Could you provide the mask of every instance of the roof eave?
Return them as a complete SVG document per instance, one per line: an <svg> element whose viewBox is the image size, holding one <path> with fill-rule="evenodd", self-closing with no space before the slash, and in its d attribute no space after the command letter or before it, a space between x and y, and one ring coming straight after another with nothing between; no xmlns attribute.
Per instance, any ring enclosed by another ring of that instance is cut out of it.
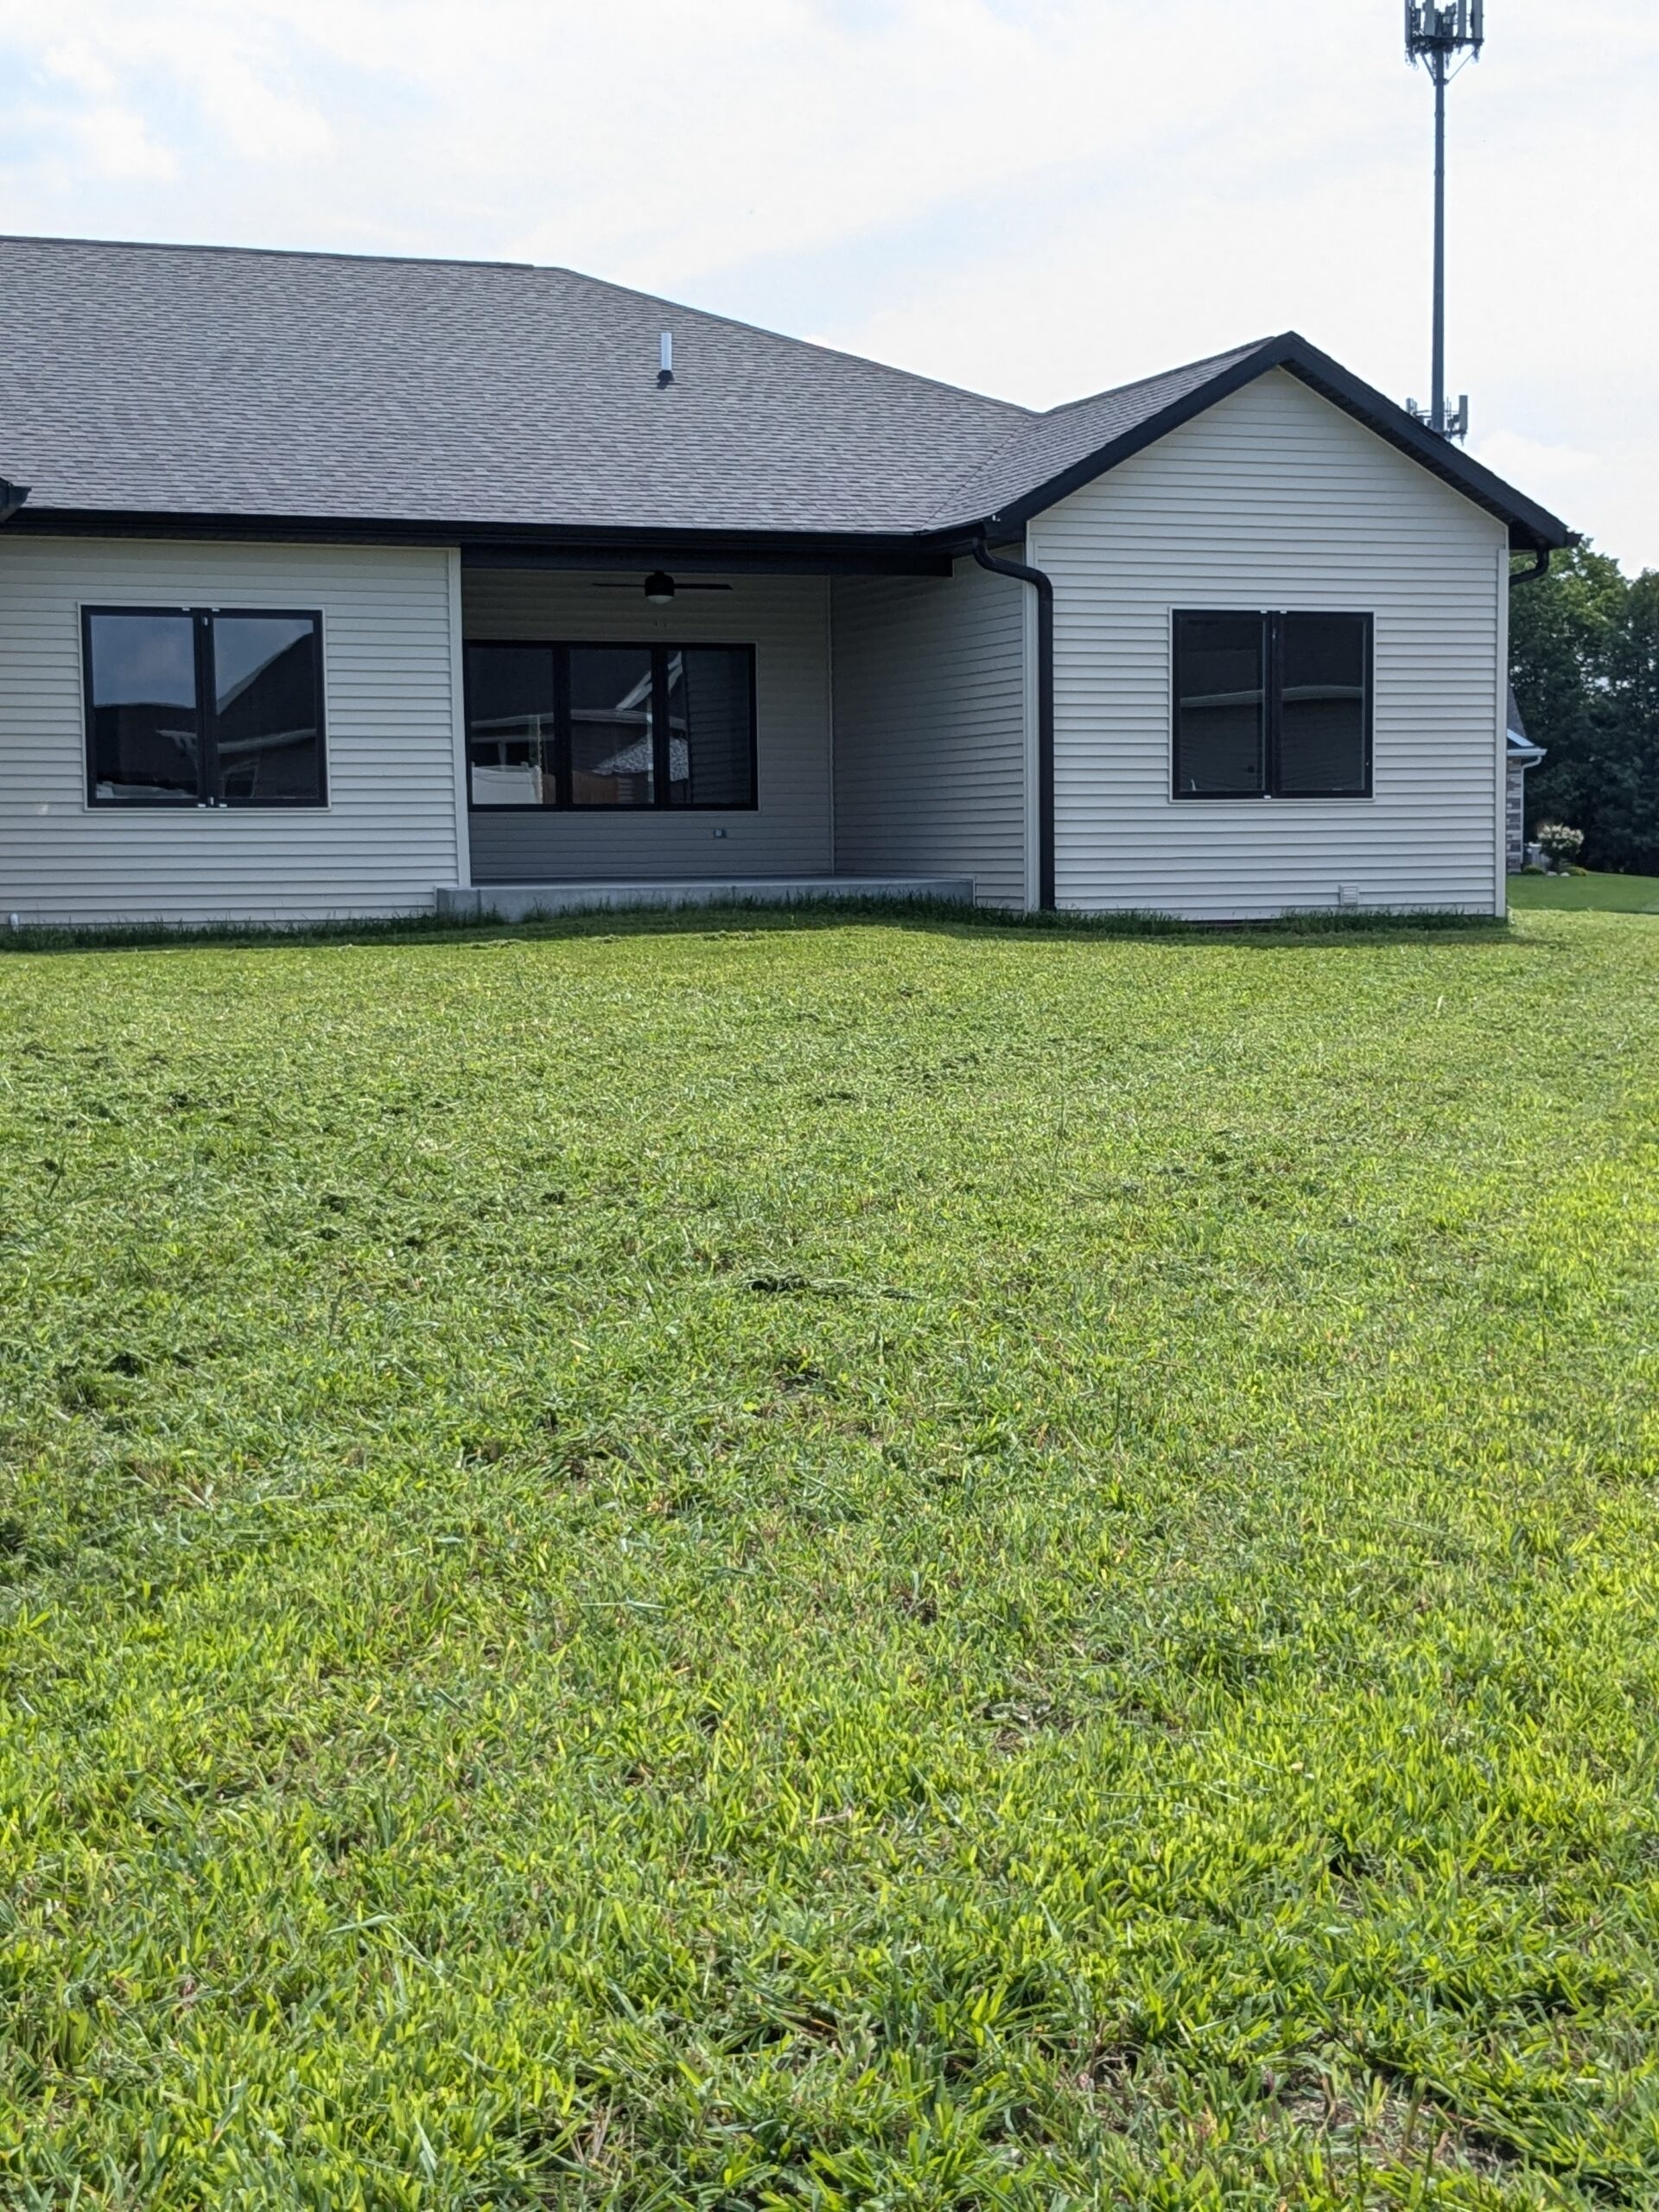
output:
<svg viewBox="0 0 1659 2212"><path fill-rule="evenodd" d="M1277 367L1283 368L1508 525L1510 546L1518 550L1557 550L1579 541L1566 524L1422 424L1383 394L1365 384L1293 331L1273 339L1122 435L981 520L988 526L1018 527Z"/></svg>
<svg viewBox="0 0 1659 2212"><path fill-rule="evenodd" d="M7 527L22 534L314 543L427 545L459 548L467 566L635 570L663 566L741 573L948 575L954 541L969 542L963 532L927 533L903 530L826 531L587 525L448 518L388 518L208 512L172 508L137 509L52 508L33 505L14 516Z"/></svg>

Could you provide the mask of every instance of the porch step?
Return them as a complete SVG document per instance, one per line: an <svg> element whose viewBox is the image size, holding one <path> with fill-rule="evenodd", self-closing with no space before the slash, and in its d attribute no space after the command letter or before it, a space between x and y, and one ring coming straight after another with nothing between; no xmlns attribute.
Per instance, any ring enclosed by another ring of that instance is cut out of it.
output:
<svg viewBox="0 0 1659 2212"><path fill-rule="evenodd" d="M439 887L435 894L437 912L460 918L491 918L512 921L585 909L611 907L672 907L726 904L790 904L827 899L925 899L972 904L975 883L970 876L861 876L835 875L709 880L677 880L490 884L470 887Z"/></svg>

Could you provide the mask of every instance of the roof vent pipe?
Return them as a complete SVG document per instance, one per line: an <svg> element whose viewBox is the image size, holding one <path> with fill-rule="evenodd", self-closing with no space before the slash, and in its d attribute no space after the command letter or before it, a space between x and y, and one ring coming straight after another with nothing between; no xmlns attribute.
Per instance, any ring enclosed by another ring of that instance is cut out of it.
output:
<svg viewBox="0 0 1659 2212"><path fill-rule="evenodd" d="M665 388L674 383L673 354L673 340L671 332L664 331L660 334L659 347L659 365L657 381L659 389Z"/></svg>

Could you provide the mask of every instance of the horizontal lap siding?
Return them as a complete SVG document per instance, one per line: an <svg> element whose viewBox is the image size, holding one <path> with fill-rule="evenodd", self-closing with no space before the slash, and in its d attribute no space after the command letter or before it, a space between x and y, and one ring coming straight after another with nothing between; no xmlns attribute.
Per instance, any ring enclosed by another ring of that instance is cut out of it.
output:
<svg viewBox="0 0 1659 2212"><path fill-rule="evenodd" d="M436 887L458 881L454 732L449 636L448 556L443 550L194 544L0 537L0 910L30 920L94 922L154 918L188 923L389 914L431 908ZM316 810L87 808L79 609L82 603L321 609L323 621L328 807Z"/></svg>
<svg viewBox="0 0 1659 2212"><path fill-rule="evenodd" d="M979 903L1018 907L1026 904L1025 607L1027 588L963 562L950 580L838 579L834 588L836 866L847 873L971 874Z"/></svg>
<svg viewBox="0 0 1659 2212"><path fill-rule="evenodd" d="M1499 899L1501 595L1507 560L1503 526L1286 374L1274 372L1039 517L1032 528L1033 558L1053 575L1057 598L1057 890L1063 907L1157 909L1206 919L1246 918L1334 903L1342 886L1366 906L1494 910ZM1172 800L1170 612L1174 607L1356 609L1376 614L1374 797L1370 802Z"/></svg>
<svg viewBox="0 0 1659 2212"><path fill-rule="evenodd" d="M470 816L473 882L477 884L758 876L826 874L831 861L828 586L818 577L739 577L723 592L683 592L668 608L648 605L639 578L479 569L463 575L463 627L468 639L753 644L756 650L758 807L752 810L556 812L478 810Z"/></svg>

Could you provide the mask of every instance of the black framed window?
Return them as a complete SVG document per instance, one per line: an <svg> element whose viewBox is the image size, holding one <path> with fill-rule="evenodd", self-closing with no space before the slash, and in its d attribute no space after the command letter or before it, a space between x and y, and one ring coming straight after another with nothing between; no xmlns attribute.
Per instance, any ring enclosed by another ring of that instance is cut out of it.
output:
<svg viewBox="0 0 1659 2212"><path fill-rule="evenodd" d="M565 648L569 671L570 804L578 807L636 807L653 805L658 797L656 648L639 646L574 646Z"/></svg>
<svg viewBox="0 0 1659 2212"><path fill-rule="evenodd" d="M98 805L316 806L326 803L321 620L318 613L89 607L82 615L90 804Z"/></svg>
<svg viewBox="0 0 1659 2212"><path fill-rule="evenodd" d="M1281 797L1361 797L1370 792L1370 776L1371 622L1366 614L1291 613L1281 616L1279 711L1275 752L1275 789Z"/></svg>
<svg viewBox="0 0 1659 2212"><path fill-rule="evenodd" d="M1175 791L1179 797L1255 796L1264 791L1267 750L1266 689L1268 645L1266 624L1259 614L1183 613L1175 617Z"/></svg>
<svg viewBox="0 0 1659 2212"><path fill-rule="evenodd" d="M1368 613L1180 611L1173 618L1173 796L1179 799L1365 798L1371 794L1373 622Z"/></svg>
<svg viewBox="0 0 1659 2212"><path fill-rule="evenodd" d="M554 803L557 764L555 655L550 646L513 645L467 649L470 797L474 806L536 806Z"/></svg>
<svg viewBox="0 0 1659 2212"><path fill-rule="evenodd" d="M638 810L671 808L753 809L756 804L755 652L752 645L475 642L466 647L469 799L474 809Z"/></svg>

